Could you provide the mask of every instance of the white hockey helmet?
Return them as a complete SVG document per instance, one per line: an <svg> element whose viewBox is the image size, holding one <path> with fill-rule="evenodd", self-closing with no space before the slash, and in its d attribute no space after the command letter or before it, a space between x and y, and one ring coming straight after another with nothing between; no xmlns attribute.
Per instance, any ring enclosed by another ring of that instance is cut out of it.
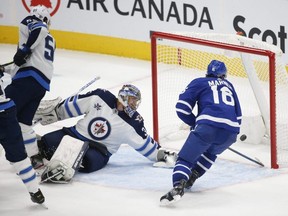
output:
<svg viewBox="0 0 288 216"><path fill-rule="evenodd" d="M34 6L36 7L31 8L30 15L33 16L37 17L38 18L44 22L49 26L51 21L51 16L48 10L45 6L41 5L37 5L39 6Z"/></svg>
<svg viewBox="0 0 288 216"><path fill-rule="evenodd" d="M139 106L141 102L141 93L139 89L135 86L130 84L125 84L127 85L123 85L123 87L119 90L118 97L119 102L124 106L124 111L131 119L134 114Z"/></svg>

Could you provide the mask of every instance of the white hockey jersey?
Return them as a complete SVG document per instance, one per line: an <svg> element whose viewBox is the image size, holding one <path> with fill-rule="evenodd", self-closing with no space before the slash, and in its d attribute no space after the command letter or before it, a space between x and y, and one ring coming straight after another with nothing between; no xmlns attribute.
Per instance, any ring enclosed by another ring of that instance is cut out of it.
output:
<svg viewBox="0 0 288 216"><path fill-rule="evenodd" d="M35 17L29 16L22 20L19 27L19 46L26 44L30 48L32 53L30 57L28 58L26 63L21 66L16 75L12 74L10 75L14 76L13 79L24 77L31 76L39 82L46 90L50 90L50 81L52 77L53 73L53 69L54 53L56 47L54 39L50 33L46 24Z"/></svg>
<svg viewBox="0 0 288 216"><path fill-rule="evenodd" d="M0 78L0 112L2 112L9 108L13 106L15 106L14 102L12 101L8 98L6 98L3 86L2 78Z"/></svg>
<svg viewBox="0 0 288 216"><path fill-rule="evenodd" d="M83 118L79 120L75 126L71 128L71 129L75 136L82 140L92 140L101 143L107 147L108 151L112 154L118 150L121 144L128 144L144 156L155 162L158 149L160 146L152 137L148 135L141 115L137 111L131 118L123 111L117 111L117 98L112 93L107 90L101 89L96 89L96 90L80 95L76 95L68 98L61 102L56 109L57 114L59 119L62 120L83 115Z"/></svg>

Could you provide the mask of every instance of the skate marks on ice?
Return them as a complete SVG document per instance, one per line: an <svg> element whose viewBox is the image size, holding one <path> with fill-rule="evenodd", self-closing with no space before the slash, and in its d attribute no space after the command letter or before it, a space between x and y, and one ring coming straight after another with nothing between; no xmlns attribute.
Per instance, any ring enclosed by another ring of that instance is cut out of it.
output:
<svg viewBox="0 0 288 216"><path fill-rule="evenodd" d="M159 168L152 167L153 163L139 154L133 149L126 145L120 147L117 153L113 155L105 168L90 174L76 173L74 181L84 182L103 186L127 189L162 191L169 190L172 186L172 175L173 169ZM202 177L196 181L191 191L202 191L226 186L253 181L282 174L281 170L275 170L265 167L260 167L243 164L221 159L219 158L211 169Z"/></svg>

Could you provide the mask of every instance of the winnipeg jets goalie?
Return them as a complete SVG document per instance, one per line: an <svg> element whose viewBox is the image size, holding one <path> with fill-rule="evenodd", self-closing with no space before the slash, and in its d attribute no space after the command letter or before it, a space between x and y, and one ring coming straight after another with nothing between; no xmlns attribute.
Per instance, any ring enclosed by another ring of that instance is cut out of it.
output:
<svg viewBox="0 0 288 216"><path fill-rule="evenodd" d="M45 158L50 161L47 166L45 171L42 175L42 180L51 179L55 182L60 181L69 181L73 176L76 170L80 172L88 173L96 171L105 167L108 162L110 157L119 149L122 144L128 144L139 153L153 162L155 167L174 167L177 157L177 153L163 148L147 133L142 116L136 111L141 101L141 94L139 89L135 85L127 84L120 89L117 97L107 90L103 89L99 89L83 94L77 94L64 100L58 99L51 101L43 101L35 116L35 121L39 121L43 125L50 124L56 121L60 121L66 119L81 116L83 117L72 127L65 127L42 136L39 141L40 156ZM69 143L76 140L78 141L77 149L71 149L67 151L66 148L71 147ZM83 156L78 167L72 167L74 160L79 160L78 154ZM84 143L88 143L86 151ZM70 157L72 153L75 157ZM69 157L69 162L65 159ZM83 154L80 154L81 150Z"/></svg>

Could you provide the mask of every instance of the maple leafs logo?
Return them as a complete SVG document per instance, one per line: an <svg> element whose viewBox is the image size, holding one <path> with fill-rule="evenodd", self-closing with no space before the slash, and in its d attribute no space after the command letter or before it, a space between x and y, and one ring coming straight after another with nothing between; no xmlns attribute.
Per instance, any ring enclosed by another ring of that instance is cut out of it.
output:
<svg viewBox="0 0 288 216"><path fill-rule="evenodd" d="M50 0L31 0L31 2L30 6L33 7L39 5L43 5L48 8L52 8L52 5Z"/></svg>
<svg viewBox="0 0 288 216"><path fill-rule="evenodd" d="M52 16L58 11L58 10L60 6L61 0L22 0L22 3L25 8L29 14L30 12L30 8L39 5L43 5L49 9L51 17Z"/></svg>

